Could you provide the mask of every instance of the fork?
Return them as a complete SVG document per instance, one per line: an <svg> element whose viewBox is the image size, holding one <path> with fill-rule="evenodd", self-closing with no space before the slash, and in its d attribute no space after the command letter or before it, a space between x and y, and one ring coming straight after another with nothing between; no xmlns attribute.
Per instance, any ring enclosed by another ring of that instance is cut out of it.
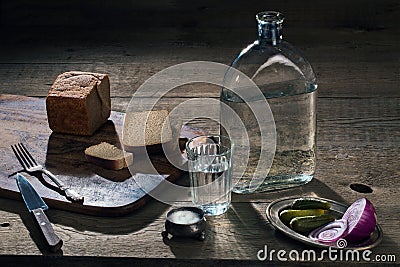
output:
<svg viewBox="0 0 400 267"><path fill-rule="evenodd" d="M84 197L80 196L78 193L66 186L54 175L49 171L39 164L37 164L35 160L26 148L22 143L18 143L11 146L12 150L23 167L26 171L30 173L39 171L43 173L49 177L57 186L61 190L68 200L74 202L83 203Z"/></svg>

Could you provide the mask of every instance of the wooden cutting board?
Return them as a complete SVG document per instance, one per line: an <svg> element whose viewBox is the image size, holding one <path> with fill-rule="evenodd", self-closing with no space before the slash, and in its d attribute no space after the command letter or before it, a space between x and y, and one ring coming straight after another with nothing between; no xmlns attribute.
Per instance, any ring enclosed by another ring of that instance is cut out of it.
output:
<svg viewBox="0 0 400 267"><path fill-rule="evenodd" d="M119 171L107 170L86 161L84 154L84 149L92 145L105 141L120 147L119 135L121 136L124 114L119 112L112 112L109 121L91 137L77 136L53 133L48 127L45 103L45 99L11 95L0 95L0 133L2 141L0 145L0 196L22 200L15 181L16 172L23 170L10 146L22 141L35 158L37 162L43 165L65 183L85 197L84 204L72 203L59 193L48 178L44 175L39 174L34 176L23 173L50 207L91 215L112 216L124 215L144 205L150 197L135 181L135 179L148 180L155 189L162 180L174 181L180 176L181 171L171 165L164 157L159 155L150 157L153 164L156 168L158 173L152 173L146 170L141 170L141 163L136 161L132 169L135 171L132 175L127 168ZM190 130L186 130L186 134L190 134Z"/></svg>

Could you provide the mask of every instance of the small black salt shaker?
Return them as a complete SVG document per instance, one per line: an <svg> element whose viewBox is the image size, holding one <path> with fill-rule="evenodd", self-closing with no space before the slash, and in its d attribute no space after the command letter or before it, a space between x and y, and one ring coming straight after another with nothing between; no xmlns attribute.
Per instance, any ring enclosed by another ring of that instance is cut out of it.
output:
<svg viewBox="0 0 400 267"><path fill-rule="evenodd" d="M205 239L205 235L206 221L204 213L201 209L194 207L181 207L170 210L167 214L165 224L165 231L161 232L164 238L168 238L168 234L171 234L172 236L193 238L201 241Z"/></svg>

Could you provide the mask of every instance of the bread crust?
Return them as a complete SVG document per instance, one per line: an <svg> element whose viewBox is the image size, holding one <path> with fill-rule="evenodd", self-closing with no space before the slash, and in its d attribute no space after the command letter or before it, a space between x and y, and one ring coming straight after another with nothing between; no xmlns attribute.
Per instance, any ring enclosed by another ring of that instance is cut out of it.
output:
<svg viewBox="0 0 400 267"><path fill-rule="evenodd" d="M92 156L85 153L85 156L88 161L94 164L102 167L107 169L114 170L120 170L127 167L131 165L126 163L126 159L124 158L123 158L116 160L110 160ZM133 159L132 155L128 155L128 157L132 157L132 161L133 163ZM131 160L127 159L128 162Z"/></svg>

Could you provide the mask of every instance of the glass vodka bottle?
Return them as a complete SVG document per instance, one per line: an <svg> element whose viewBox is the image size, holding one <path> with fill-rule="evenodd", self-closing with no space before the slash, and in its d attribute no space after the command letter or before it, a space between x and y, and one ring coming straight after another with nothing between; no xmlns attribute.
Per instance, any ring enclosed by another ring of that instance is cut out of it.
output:
<svg viewBox="0 0 400 267"><path fill-rule="evenodd" d="M256 17L258 24L258 39L241 51L232 63L231 67L243 72L257 84L268 103L272 112L275 124L276 134L276 151L271 166L264 166L270 168L267 177L257 177L256 169L260 153L260 131L259 124L270 123L262 120L257 121L249 106L236 94L225 87L222 88L221 101L233 109L240 117L246 128L250 144L249 160L244 173L240 178L236 177L233 192L240 193L247 193L267 191L302 185L310 181L313 177L316 164L316 112L317 90L316 77L310 64L295 47L282 39L282 24L285 16L278 12L269 11L258 13ZM221 124L226 124L221 129L221 134L226 134L236 126L229 124L230 118L221 113ZM240 164L241 157L236 155L233 160L234 164ZM233 84L237 81L233 79L229 80L225 79L225 83ZM264 179L259 183L251 183L252 179Z"/></svg>

